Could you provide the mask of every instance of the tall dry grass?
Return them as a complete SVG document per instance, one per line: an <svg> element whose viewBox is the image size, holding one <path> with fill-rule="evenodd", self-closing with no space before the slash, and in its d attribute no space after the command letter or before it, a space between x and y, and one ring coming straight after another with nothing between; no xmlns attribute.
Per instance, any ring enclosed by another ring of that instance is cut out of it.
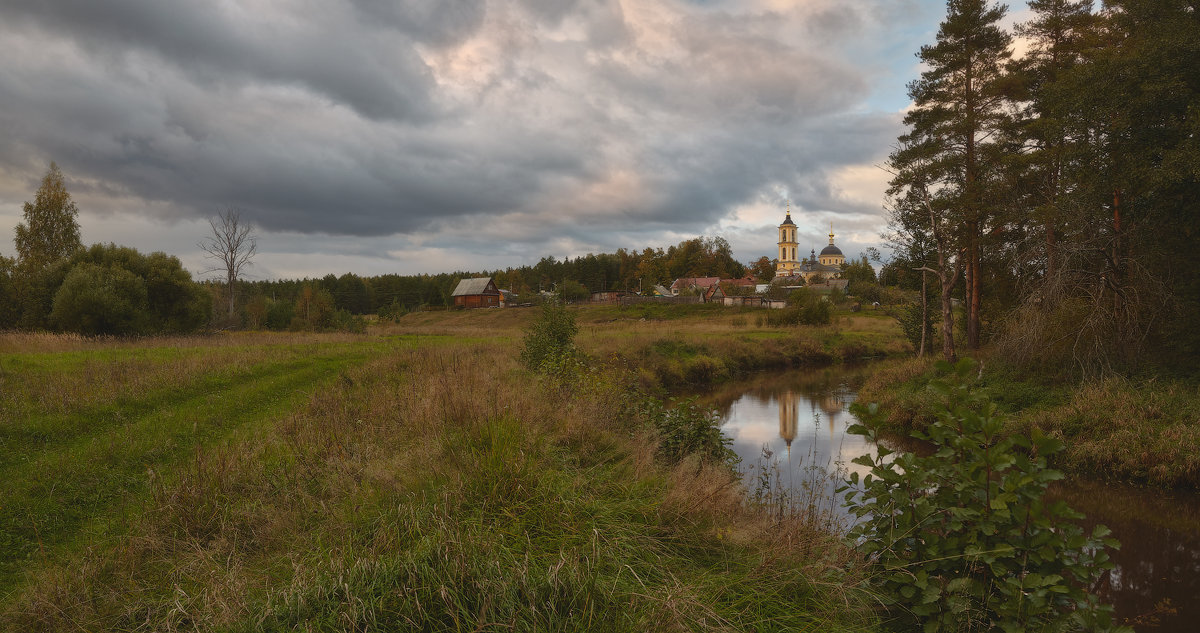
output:
<svg viewBox="0 0 1200 633"><path fill-rule="evenodd" d="M1010 427L1016 432L1025 432L1034 427L1064 440L1065 449L1058 457L1060 468L1110 479L1147 483L1158 486L1200 489L1200 453L1196 449L1200 444L1200 386L1177 380L1138 380L1119 377L1108 377L1083 382L1074 388L1068 401L1062 404L1025 412L1012 420Z"/></svg>
<svg viewBox="0 0 1200 633"><path fill-rule="evenodd" d="M793 630L863 630L871 625L861 597L838 580L853 560L831 537L798 517L772 516L743 502L742 492L729 471L689 459L667 469L654 461L653 439L637 419L626 380L603 371L571 384L533 377L515 366L515 343L481 343L400 349L349 371L311 397L303 409L242 433L235 441L199 447L172 468L148 473L152 492L120 537L49 558L30 567L24 584L3 603L0 628L28 630L366 630L380 628L434 630L736 630L778 628Z"/></svg>

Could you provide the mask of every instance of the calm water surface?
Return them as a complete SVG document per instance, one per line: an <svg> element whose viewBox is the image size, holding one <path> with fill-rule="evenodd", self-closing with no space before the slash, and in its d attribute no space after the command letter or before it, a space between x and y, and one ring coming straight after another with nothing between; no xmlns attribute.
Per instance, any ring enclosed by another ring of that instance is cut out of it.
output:
<svg viewBox="0 0 1200 633"><path fill-rule="evenodd" d="M1118 567L1102 579L1095 591L1117 607L1118 616L1130 622L1137 631L1175 633L1200 631L1200 495L1187 492L1166 492L1080 480L1066 482L1052 491L1087 516L1085 526L1101 523L1111 528L1123 547L1113 555ZM704 398L722 415L722 430L732 441L751 487L761 465L775 469L779 482L786 486L812 485L811 468L856 470L865 475L866 468L850 463L854 457L875 452L875 446L861 437L844 433L854 419L847 410L870 366L854 368L829 368L765 374L718 389Z"/></svg>

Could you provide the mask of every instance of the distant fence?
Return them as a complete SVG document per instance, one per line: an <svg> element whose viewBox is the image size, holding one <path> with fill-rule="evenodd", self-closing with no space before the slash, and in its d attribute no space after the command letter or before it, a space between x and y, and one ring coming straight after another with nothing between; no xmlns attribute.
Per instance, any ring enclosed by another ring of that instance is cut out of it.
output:
<svg viewBox="0 0 1200 633"><path fill-rule="evenodd" d="M696 304L703 303L702 297L698 296L653 297L637 296L626 296L620 298L620 305L655 304Z"/></svg>

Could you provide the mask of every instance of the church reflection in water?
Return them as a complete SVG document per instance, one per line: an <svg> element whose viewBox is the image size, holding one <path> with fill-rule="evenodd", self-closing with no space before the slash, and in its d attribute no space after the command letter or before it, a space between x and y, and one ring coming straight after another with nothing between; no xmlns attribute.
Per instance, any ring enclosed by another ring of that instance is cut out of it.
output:
<svg viewBox="0 0 1200 633"><path fill-rule="evenodd" d="M759 376L725 391L710 393L706 401L717 408L722 417L723 431L732 441L732 447L742 460L748 479L767 455L785 483L805 480L797 472L815 466L831 470L861 468L848 462L856 456L874 451L874 447L858 436L846 435L845 429L850 418L847 409L854 399L856 386L861 382L862 372L854 369L832 368Z"/></svg>
<svg viewBox="0 0 1200 633"><path fill-rule="evenodd" d="M797 436L800 417L800 408L806 404L809 406L810 419L814 421L814 426L819 425L826 427L829 441L833 440L840 429L840 416L848 406L848 397L845 385L838 385L822 394L806 393L788 388L776 394L775 398L777 403L779 415L779 438L784 441L786 456L791 457L791 447Z"/></svg>

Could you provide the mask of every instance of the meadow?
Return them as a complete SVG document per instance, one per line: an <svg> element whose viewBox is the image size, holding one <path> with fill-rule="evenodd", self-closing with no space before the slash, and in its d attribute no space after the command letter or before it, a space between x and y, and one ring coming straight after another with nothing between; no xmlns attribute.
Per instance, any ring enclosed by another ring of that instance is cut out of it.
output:
<svg viewBox="0 0 1200 633"><path fill-rule="evenodd" d="M1015 371L984 352L977 355L984 360L978 383L1005 415L1004 433L1029 435L1034 429L1063 441L1065 449L1053 458L1052 465L1070 474L1117 482L1158 487L1200 490L1200 455L1194 448L1200 445L1200 381L1196 377L1149 370L1128 376L1114 375L1080 380L1041 372ZM879 403L894 431L901 434L930 425L940 402L925 386L937 373L932 359L921 359L894 359L880 364L860 390L860 399Z"/></svg>
<svg viewBox="0 0 1200 633"><path fill-rule="evenodd" d="M530 373L516 361L532 310L415 313L361 334L226 333L185 338L95 339L39 334L0 334L0 628L7 630L549 630L872 630L876 624L858 560L818 516L756 508L727 466L697 457L662 460L646 403L680 389L700 388L755 369L825 363L903 351L894 323L869 315L839 315L832 327L761 328L753 311L687 310L669 313L598 306L576 311L587 367L578 379L564 381Z"/></svg>

